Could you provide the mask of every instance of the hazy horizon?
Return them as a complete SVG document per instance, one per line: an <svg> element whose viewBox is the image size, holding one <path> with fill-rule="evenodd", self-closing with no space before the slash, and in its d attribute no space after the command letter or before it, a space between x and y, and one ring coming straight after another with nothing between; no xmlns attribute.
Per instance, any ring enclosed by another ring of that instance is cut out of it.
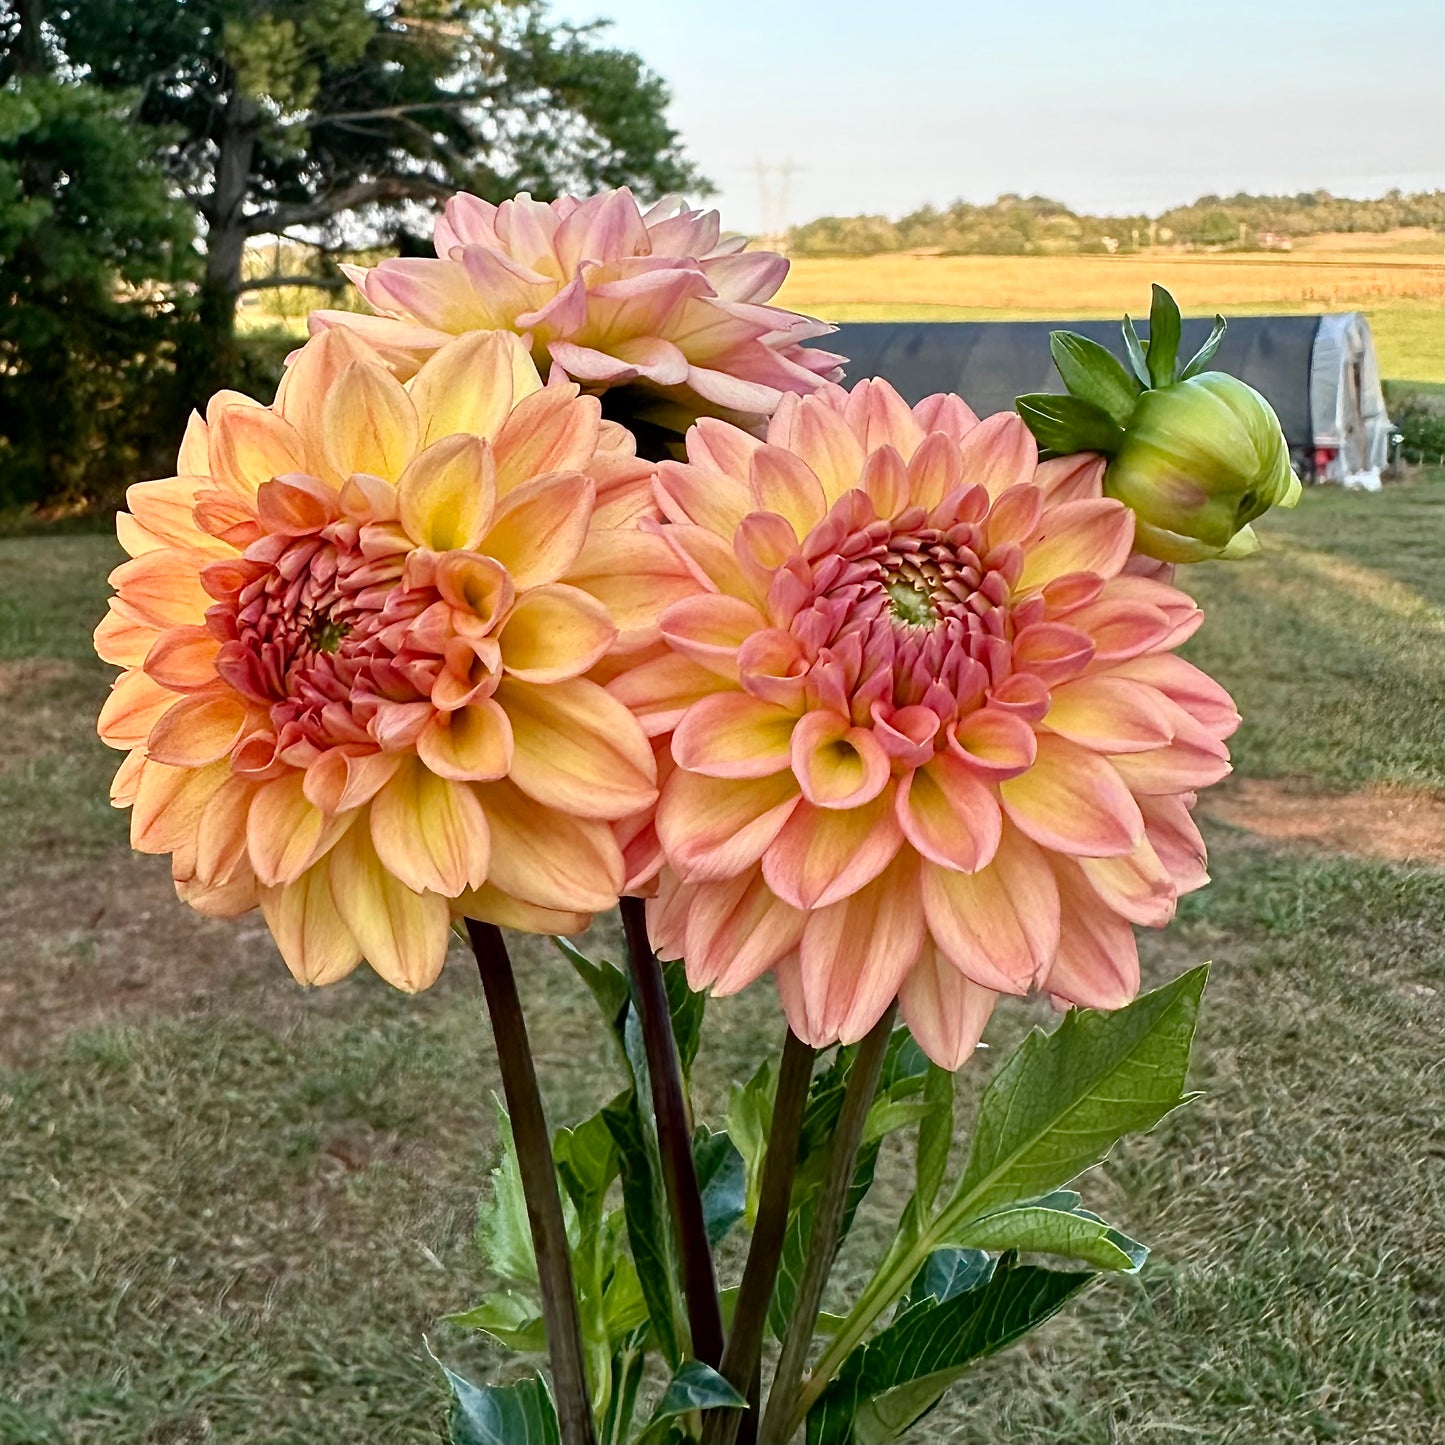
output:
<svg viewBox="0 0 1445 1445"><path fill-rule="evenodd" d="M1154 214L1209 194L1291 194L1320 189L1365 200L1395 189L1426 192L1442 186L1439 62L1445 49L1445 9L1433 0L1379 0L1366 17L1343 0L1215 0L1207 7L1120 0L1086 11L1065 0L1034 0L1029 8L913 0L886 8L871 0L730 0L726 6L694 0L559 0L551 14L569 22L611 19L610 42L637 52L672 90L671 117L691 158L719 189L713 200L730 229L754 232L831 215L882 214L894 219L929 204L942 208L958 199L985 205L1001 194L1044 195L1090 215ZM781 196L778 167L795 168ZM766 197L755 171L769 167Z"/></svg>

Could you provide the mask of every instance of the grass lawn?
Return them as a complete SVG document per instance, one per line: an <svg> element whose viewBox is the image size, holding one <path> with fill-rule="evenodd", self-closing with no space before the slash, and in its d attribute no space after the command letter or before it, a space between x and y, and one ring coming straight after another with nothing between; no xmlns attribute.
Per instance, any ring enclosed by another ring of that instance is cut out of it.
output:
<svg viewBox="0 0 1445 1445"><path fill-rule="evenodd" d="M478 1376L492 1364L485 1347L437 1322L483 1286L470 1223L491 1156L495 1069L473 976L459 956L430 993L403 998L364 970L331 991L292 986L259 920L207 921L173 900L163 860L133 857L104 793L114 761L90 733L108 673L88 652L116 548L106 537L0 539L0 1109L0 1442L435 1442L445 1402L421 1341ZM1086 1199L1156 1251L1140 1278L1101 1284L1021 1349L985 1364L914 1439L966 1442L1411 1442L1441 1438L1442 1273L1440 870L1271 845L1239 829L1209 824L1215 886L1190 898L1171 932L1145 939L1151 983L1212 957L1193 1082L1204 1097L1085 1179ZM1191 652L1233 689L1248 720L1236 739L1240 775L1328 793L1379 785L1440 790L1443 476L1428 471L1375 497L1311 489L1296 512L1267 520L1264 558L1187 576L1211 614ZM545 1090L559 1120L596 1105L616 1088L588 1000L543 945L521 947L536 984L532 1013ZM780 1039L780 1017L767 988L716 1006L699 1072L700 1108L716 1117L728 1080ZM994 1047L959 1078L964 1121L993 1063L1044 1009L1004 1007L987 1035ZM887 1236L907 1159L892 1157L843 1265L844 1287L866 1244Z"/></svg>

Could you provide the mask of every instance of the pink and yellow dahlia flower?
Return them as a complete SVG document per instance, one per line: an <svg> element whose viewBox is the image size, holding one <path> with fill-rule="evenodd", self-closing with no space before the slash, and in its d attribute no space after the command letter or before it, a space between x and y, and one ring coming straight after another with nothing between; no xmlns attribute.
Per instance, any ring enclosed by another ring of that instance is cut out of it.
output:
<svg viewBox="0 0 1445 1445"><path fill-rule="evenodd" d="M671 732L672 762L656 811L656 846L664 866L650 921L664 956L684 956L693 985L731 994L771 969L794 1031L813 1045L861 1039L895 997L920 1044L940 1064L956 1068L973 1048L999 994L1040 990L1081 1005L1115 1008L1136 994L1140 975L1131 924L1163 925L1181 893L1205 883L1203 843L1189 816L1195 791L1229 771L1224 740L1238 721L1227 693L1173 651L1201 622L1199 608L1165 581L1131 570L1132 513L1101 494L1102 458L1081 455L1040 463L1032 436L1013 414L979 421L957 396L934 395L910 410L883 381L785 400L762 442L720 422L701 421L688 436L688 462L660 466L656 493L668 523L658 528L693 571L697 589L661 614L668 654L645 659L610 685L656 738Z"/></svg>
<svg viewBox="0 0 1445 1445"><path fill-rule="evenodd" d="M131 558L111 575L117 593L95 635L101 657L124 668L98 720L102 739L127 752L111 795L130 809L133 846L171 855L178 894L203 912L231 916L260 905L290 970L305 983L333 982L364 958L394 985L411 991L431 984L443 964L451 918L464 915L537 931L575 931L614 902L625 879L611 823L655 798L654 755L638 722L587 673L612 649L648 646L675 561L658 538L624 525L650 507L650 468L633 455L630 438L571 383L544 387L519 340L503 334L470 335L441 348L405 387L353 333L334 330L305 345L268 408L236 393L220 393L187 430L175 477L131 486L117 532Z"/></svg>
<svg viewBox="0 0 1445 1445"><path fill-rule="evenodd" d="M403 379L453 336L477 329L522 333L544 375L555 365L591 393L630 385L674 406L687 422L700 413L752 421L771 414L784 394L805 393L841 375L839 357L800 344L834 328L767 303L783 281L789 263L774 252L744 252L744 237L721 237L717 212L692 210L671 197L644 211L626 187L580 200L569 195L546 204L524 194L496 205L464 193L449 201L435 228L436 259L389 259L372 268L344 267L376 314L329 310L311 314L312 332L340 326L353 329L384 355Z"/></svg>

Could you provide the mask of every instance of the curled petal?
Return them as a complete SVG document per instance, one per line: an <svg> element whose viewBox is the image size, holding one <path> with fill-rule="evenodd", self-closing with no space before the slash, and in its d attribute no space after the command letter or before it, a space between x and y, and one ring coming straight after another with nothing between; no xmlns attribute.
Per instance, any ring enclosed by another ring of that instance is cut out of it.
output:
<svg viewBox="0 0 1445 1445"><path fill-rule="evenodd" d="M442 777L460 781L485 781L504 777L511 768L514 754L513 730L506 713L493 698L482 698L461 708L433 715L420 732L416 744L418 755L430 770Z"/></svg>
<svg viewBox="0 0 1445 1445"><path fill-rule="evenodd" d="M809 712L797 725L791 737L791 763L804 797L820 808L846 809L856 807L877 797L890 777L889 757L869 730L855 727L835 713L820 710Z"/></svg>
<svg viewBox="0 0 1445 1445"><path fill-rule="evenodd" d="M617 635L605 607L592 596L576 587L554 584L523 593L498 634L503 665L511 676L532 683L552 683L579 676L601 659Z"/></svg>
<svg viewBox="0 0 1445 1445"><path fill-rule="evenodd" d="M495 499L495 468L487 443L474 436L454 435L434 443L406 465L397 487L400 523L414 542L437 552L475 548L491 522Z"/></svg>

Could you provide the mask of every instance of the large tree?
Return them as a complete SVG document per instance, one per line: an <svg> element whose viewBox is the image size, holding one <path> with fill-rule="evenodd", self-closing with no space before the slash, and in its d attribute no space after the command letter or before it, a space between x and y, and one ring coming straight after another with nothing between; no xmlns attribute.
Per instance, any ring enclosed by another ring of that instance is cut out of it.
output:
<svg viewBox="0 0 1445 1445"><path fill-rule="evenodd" d="M265 233L303 238L320 249L368 244L405 229L408 206L464 188L494 199L523 188L548 197L563 189L631 184L653 194L700 185L665 118L667 89L633 54L603 45L597 29L551 25L543 6L515 0L52 0L49 18L57 44L74 72L100 87L140 93L137 120L167 133L166 168L203 221L205 262L201 299L202 330L211 351L225 350L242 285L285 284L295 276L242 282L242 257L248 239Z"/></svg>
<svg viewBox="0 0 1445 1445"><path fill-rule="evenodd" d="M0 6L0 507L86 499L123 478L163 468L184 415L173 363L176 317L173 298L195 274L194 222L154 159L158 138L133 122L136 97L53 75L57 56L41 25L37 0Z"/></svg>

